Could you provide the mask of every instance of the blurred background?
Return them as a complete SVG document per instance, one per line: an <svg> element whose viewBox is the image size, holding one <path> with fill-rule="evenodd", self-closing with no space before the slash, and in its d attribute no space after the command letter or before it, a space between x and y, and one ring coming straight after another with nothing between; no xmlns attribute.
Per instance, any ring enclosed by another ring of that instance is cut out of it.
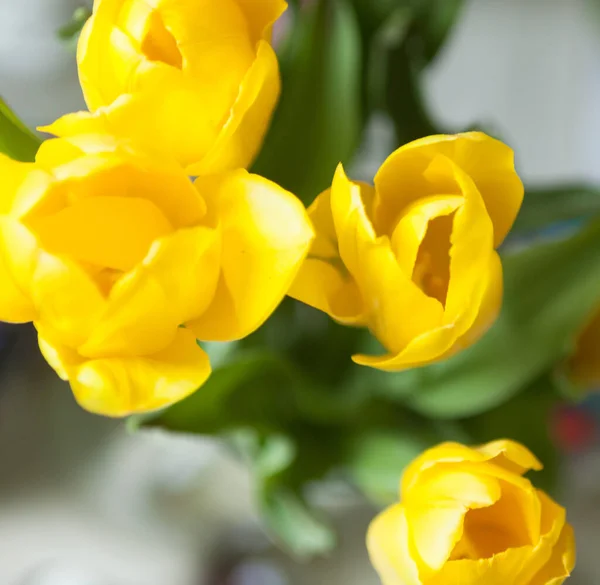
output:
<svg viewBox="0 0 600 585"><path fill-rule="evenodd" d="M257 514L255 477L233 452L231 443L196 435L170 434L158 428L144 429L88 414L76 405L67 385L59 381L40 356L32 327L0 325L0 582L9 585L294 585L314 582L370 585L378 582L366 556L363 535L377 508L334 472L316 486L309 481L304 486L317 516L325 514L337 533L337 548L323 556L299 561L274 546ZM396 98L406 100L393 116L382 107L364 108L360 131L348 139L348 150L337 157L351 160L354 177L369 179L396 144L417 137L430 123L453 132L479 126L506 141L517 153L518 170L527 184L537 188L600 184L600 5L590 0L465 0L452 16L433 58L418 68L418 87ZM63 113L83 108L68 25L81 0L1 0L0 5L0 94L29 127L50 122ZM600 456L598 402L593 396L582 403L557 402L535 414L557 453L556 497L566 506L578 538L578 566L571 585L588 585L600 581L596 540L600 526ZM284 89L305 87L319 96L319 76L297 80L285 75L295 28L302 25L301 7L276 30L282 54ZM284 103L256 168L269 174L270 139L276 144L285 113ZM325 534L303 516L305 551L317 552ZM362 1L357 0L352 19L362 33L368 27ZM389 25L372 43L385 46L403 27ZM444 421L444 433L460 437L463 429L454 420ZM319 176L313 184L297 184L299 195L324 187ZM338 55L342 63L352 63L352 44ZM343 33L332 29L325 29L324 43ZM388 60L387 80L394 79L394 59ZM523 424L511 414L504 417L504 425ZM442 13L444 2L432 2L429 10ZM340 82L340 91L350 90L351 78ZM394 13L392 2L373 2ZM405 64L398 62L398 79L403 80ZM410 122L401 127L401 116Z"/></svg>

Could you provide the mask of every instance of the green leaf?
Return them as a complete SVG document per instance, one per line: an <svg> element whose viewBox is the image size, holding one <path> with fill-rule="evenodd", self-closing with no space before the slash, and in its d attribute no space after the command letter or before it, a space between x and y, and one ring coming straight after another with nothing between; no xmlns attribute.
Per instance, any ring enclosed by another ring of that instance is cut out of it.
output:
<svg viewBox="0 0 600 585"><path fill-rule="evenodd" d="M336 536L332 529L316 515L296 493L289 489L281 488L263 493L260 499L260 511L275 539L292 554L301 560L330 552L336 546Z"/></svg>
<svg viewBox="0 0 600 585"><path fill-rule="evenodd" d="M600 214L600 187L580 185L564 186L536 189L528 188L521 209L511 232L511 237L529 233L536 230L546 229L554 224L576 220L586 219Z"/></svg>
<svg viewBox="0 0 600 585"><path fill-rule="evenodd" d="M16 160L24 162L32 162L42 141L20 121L1 97L0 99L0 152Z"/></svg>
<svg viewBox="0 0 600 585"><path fill-rule="evenodd" d="M230 361L215 369L207 382L194 394L164 411L149 424L181 432L205 434L215 434L242 427L250 427L270 432L281 430L287 421L294 416L296 411L293 402L290 398L290 388L294 383L294 377L284 360L269 352L249 351L235 356Z"/></svg>
<svg viewBox="0 0 600 585"><path fill-rule="evenodd" d="M400 399L425 416L437 418L458 418L478 414L503 403L522 390L572 351L575 336L600 298L600 223L596 223L572 238L535 247L504 258L505 280L505 292L504 305L500 316L492 328L477 344L445 362L395 375L396 390L386 389L392 397L397 392Z"/></svg>
<svg viewBox="0 0 600 585"><path fill-rule="evenodd" d="M384 0L374 3L370 12L361 0L355 0L366 21L372 24L363 26L363 34L370 47L370 55L368 66L368 105L387 111L393 121L398 143L403 144L424 136L439 133L438 125L432 118L425 104L422 89L422 77L424 69L437 54L446 41L463 5L463 0L435 0L388 2ZM378 28L373 31L376 22Z"/></svg>
<svg viewBox="0 0 600 585"><path fill-rule="evenodd" d="M353 4L357 14L364 41L366 46L370 44L372 38L380 31L384 28L390 28L389 23L394 18L394 14L400 11L412 14L414 7L414 0L353 0Z"/></svg>
<svg viewBox="0 0 600 585"><path fill-rule="evenodd" d="M309 202L330 185L338 162L348 163L358 146L362 132L361 93L360 79L361 67L361 55L360 36L356 16L352 7L347 0L326 0L302 8L297 15L297 21L292 28L292 36L281 58L283 91L281 100L261 153L252 171L271 179L296 194L305 202Z"/></svg>
<svg viewBox="0 0 600 585"><path fill-rule="evenodd" d="M393 122L398 144L404 144L421 137L437 133L437 128L426 107L422 91L422 71L424 60L422 56L414 53L414 13L408 8L399 8L386 22L375 37L370 60L370 70L371 102L377 105L382 101L383 109L387 111Z"/></svg>
<svg viewBox="0 0 600 585"><path fill-rule="evenodd" d="M250 349L233 354L227 362L216 368L206 383L194 394L149 419L142 420L141 424L163 427L177 432L204 434L216 434L244 427L251 427L263 432L280 432L299 420L330 424L339 423L359 414L367 395L365 391L346 392L344 388L335 389L311 378L283 355L269 350ZM131 428L135 429L137 419L131 422Z"/></svg>
<svg viewBox="0 0 600 585"><path fill-rule="evenodd" d="M416 34L420 42L419 51L426 65L433 60L446 42L465 4L464 0L426 0L418 3L419 8L416 12Z"/></svg>
<svg viewBox="0 0 600 585"><path fill-rule="evenodd" d="M92 14L92 11L89 6L80 6L74 10L71 20L59 29L57 33L61 40L71 44L75 45L77 41L82 29L86 22Z"/></svg>
<svg viewBox="0 0 600 585"><path fill-rule="evenodd" d="M388 109L388 97L391 102L397 98L393 95L388 96L388 84L393 84L393 77L399 74L397 64L391 62L398 57L392 57L395 50L402 48L412 24L413 12L409 6L402 6L393 11L380 25L375 32L371 33L368 66L368 76L365 83L368 94L369 107L384 110ZM412 83L416 80L411 78L408 82ZM400 107L393 103L392 108Z"/></svg>
<svg viewBox="0 0 600 585"><path fill-rule="evenodd" d="M363 493L373 502L382 505L390 504L398 499L399 483L404 468L415 458L435 442L433 432L425 433L423 428L383 429L374 428L359 434L352 439L350 444L346 463L352 479Z"/></svg>
<svg viewBox="0 0 600 585"><path fill-rule="evenodd" d="M265 523L267 530L278 544L296 557L303 559L328 552L335 546L336 538L332 530L316 511L310 508L302 494L303 489L309 480L322 478L330 469L330 462L326 454L329 450L329 444L318 446L309 429L306 429L294 438L281 434L262 436L254 431L249 430L238 433L235 440L239 449L244 453L249 461L255 484L255 495L261 515Z"/></svg>

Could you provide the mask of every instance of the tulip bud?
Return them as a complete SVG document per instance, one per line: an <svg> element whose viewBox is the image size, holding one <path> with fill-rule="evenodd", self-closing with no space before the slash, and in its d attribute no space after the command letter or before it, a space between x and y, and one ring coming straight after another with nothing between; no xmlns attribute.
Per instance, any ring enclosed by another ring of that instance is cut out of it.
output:
<svg viewBox="0 0 600 585"><path fill-rule="evenodd" d="M503 285L501 260L496 250L510 229L522 202L523 186L514 169L512 149L481 133L473 132L454 136L431 136L406 145L391 155L376 174L374 187L349 180L340 165L334 178L332 188L319 196L308 211L318 233L310 254L290 292L293 297L326 312L340 323L368 327L389 352L383 356L354 356L357 363L387 370L397 370L424 365L445 358L477 341L495 320L501 306Z"/></svg>
<svg viewBox="0 0 600 585"><path fill-rule="evenodd" d="M569 575L575 564L575 542L572 528L566 521L565 511L522 475L530 469L541 470L541 464L525 447L512 441L500 440L474 448L452 443L445 443L427 451L410 464L404 473L401 484L401 502L382 512L371 524L367 539L371 559L384 585L480 585L503 584L536 585L560 585Z"/></svg>

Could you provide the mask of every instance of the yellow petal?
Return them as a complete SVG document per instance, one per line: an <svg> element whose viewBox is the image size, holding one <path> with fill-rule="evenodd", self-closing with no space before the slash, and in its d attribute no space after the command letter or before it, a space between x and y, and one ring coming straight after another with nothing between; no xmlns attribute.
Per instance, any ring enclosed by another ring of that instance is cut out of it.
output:
<svg viewBox="0 0 600 585"><path fill-rule="evenodd" d="M287 8L287 3L283 0L236 0L238 4L244 12L249 23L252 36L252 39L267 38L271 26L283 13Z"/></svg>
<svg viewBox="0 0 600 585"><path fill-rule="evenodd" d="M488 268L482 275L482 280L483 294L476 318L465 332L453 345L450 352L443 357L448 357L457 352L469 347L483 337L496 320L500 312L503 298L503 269L500 257L498 253L494 251L490 256Z"/></svg>
<svg viewBox="0 0 600 585"><path fill-rule="evenodd" d="M508 482L502 480L497 482L500 487L499 491L500 495L499 499L491 506L469 510L465 519L463 540L467 542L468 558L487 558L511 548L533 545L539 541L540 533L540 506L533 490L526 491ZM455 551L454 558L460 558Z"/></svg>
<svg viewBox="0 0 600 585"><path fill-rule="evenodd" d="M195 184L208 203L209 213L213 214L222 233L223 248L222 273L214 302L202 317L188 324L199 339L222 341L242 338L258 328L269 316L287 293L310 247L313 231L304 208L298 199L272 182L244 171L240 171L225 175L199 179Z"/></svg>
<svg viewBox="0 0 600 585"><path fill-rule="evenodd" d="M470 177L457 165L442 157L436 157L426 172L429 176L439 173L443 175L451 174L464 197L464 202L455 215L451 239L452 245L450 252L450 277L444 317L444 322L457 324L460 335L471 326L475 319L481 305L487 279L485 278L493 250L493 227L485 208L481 195ZM459 325L460 318L464 321Z"/></svg>
<svg viewBox="0 0 600 585"><path fill-rule="evenodd" d="M443 309L439 301L424 294L400 268L393 253L388 238L362 246L361 255L361 275L355 275L367 309L369 328L384 346L391 352L402 352L412 340L425 332L435 329L440 326L443 315ZM352 358L358 363L366 363L370 360L356 356Z"/></svg>
<svg viewBox="0 0 600 585"><path fill-rule="evenodd" d="M401 489L402 497L406 497L406 495L419 480L421 474L435 465L442 463L456 463L471 462L478 463L489 462L501 467L510 473L521 475L523 469L531 469L538 470L542 468L541 464L530 451L520 444L510 440L499 440L474 448L452 442L446 442L427 450L409 464L404 471L402 479Z"/></svg>
<svg viewBox="0 0 600 585"><path fill-rule="evenodd" d="M367 537L367 545L371 561L379 575L383 585L423 585L418 574L418 568L410 552L409 529L404 508L400 503L389 508L377 516L370 526Z"/></svg>
<svg viewBox="0 0 600 585"><path fill-rule="evenodd" d="M341 163L336 171L330 193L330 197L333 220L338 241L339 252L343 262L350 272L357 278L363 268L361 263L362 247L367 244L375 242L377 237L370 220L370 212L371 202L375 194L372 188L348 180Z"/></svg>
<svg viewBox="0 0 600 585"><path fill-rule="evenodd" d="M480 461L484 460L483 455L466 446L459 443L449 442L445 442L426 450L409 464L404 470L401 482L401 497L405 498L409 492L417 482L422 472L439 463L449 463L465 461Z"/></svg>
<svg viewBox="0 0 600 585"><path fill-rule="evenodd" d="M518 580L518 576L531 553L531 547L520 547L497 554L490 558L474 560L467 559L448 561L437 574L427 581L427 585L446 585L453 583L464 585L505 585L515 583L526 583Z"/></svg>
<svg viewBox="0 0 600 585"><path fill-rule="evenodd" d="M29 173L34 169L34 165L27 163L22 163L14 160L0 153L0 215L7 214L11 211L14 199L18 191L25 181Z"/></svg>
<svg viewBox="0 0 600 585"><path fill-rule="evenodd" d="M528 585L561 585L571 573L575 565L576 556L575 551L575 538L573 529L569 524L565 524L562 530L558 541L552 551L551 558L543 568L533 579Z"/></svg>
<svg viewBox="0 0 600 585"><path fill-rule="evenodd" d="M72 140L50 139L44 141L41 145L36 154L36 165L50 171L55 167L63 165L73 161L82 156L85 152ZM40 126L38 129L45 132L46 130L51 128L51 126ZM82 135L87 139L88 135Z"/></svg>
<svg viewBox="0 0 600 585"><path fill-rule="evenodd" d="M563 532L566 521L566 511L543 492L537 489L537 494L541 507L541 517L539 523L540 529L538 532L540 538L532 549L530 554L522 570L521 577L523 582L529 585L544 567L552 560L553 552Z"/></svg>
<svg viewBox="0 0 600 585"><path fill-rule="evenodd" d="M542 511L541 525L543 529L541 538L532 545L511 547L501 552L478 558L469 557L462 559L458 558L448 561L437 574L427 581L428 585L445 585L449 583L459 583L469 585L477 585L481 583L496 585L515 583L526 585L543 585L539 583L531 583L533 577L549 560L564 523L564 511L542 493L537 491L540 499ZM475 551L485 553L486 546L490 551L496 549L503 544L490 539L489 527L485 522L477 532L477 525L468 527L470 516L466 515L464 528L470 531L469 537ZM499 523L500 527L506 522L506 529L514 530L510 523L519 522L508 508L497 507L497 518L490 520ZM493 511L493 507L473 511L468 514L486 514L488 510Z"/></svg>
<svg viewBox="0 0 600 585"><path fill-rule="evenodd" d="M438 361L450 356L457 338L455 327L451 324L439 327L435 327L425 333L418 335L400 352L396 354L388 354L380 356L372 356L359 354L352 356L353 361L360 365L372 367L386 371L396 372L425 365L434 361ZM413 317L416 321L418 316Z"/></svg>
<svg viewBox="0 0 600 585"><path fill-rule="evenodd" d="M70 363L69 356L63 363L75 397L82 407L95 413L113 417L122 417L137 413L141 413L165 407L184 398L192 393L204 383L210 374L210 366L207 355L197 344L193 334L183 329L178 329L175 337L170 345L161 351L147 357L111 357L81 362L77 364ZM44 341L45 355L49 355L49 348L54 353L60 354L61 350Z"/></svg>
<svg viewBox="0 0 600 585"><path fill-rule="evenodd" d="M11 218L0 215L0 321L16 323L23 323L31 321L36 318L37 313L30 293L31 279L35 266L37 254L37 246L34 238L23 226Z"/></svg>
<svg viewBox="0 0 600 585"><path fill-rule="evenodd" d="M277 59L272 47L262 40L259 44L256 59L240 86L240 91L226 122L208 153L196 163L188 165L187 172L191 175L196 176L249 167L256 155L261 145L280 93L280 79Z"/></svg>
<svg viewBox="0 0 600 585"><path fill-rule="evenodd" d="M79 353L90 358L116 355L131 356L150 355L159 351L171 343L180 325L185 321L201 315L213 299L220 271L220 244L218 232L201 227L182 230L156 242L143 262L130 273L121 278L112 288L106 307L93 330L79 348Z"/></svg>
<svg viewBox="0 0 600 585"><path fill-rule="evenodd" d="M39 150L37 162L49 170L60 183L58 189L63 199L62 207L93 197L101 198L107 196L146 200L154 204L173 226L179 227L196 225L206 213L206 204L194 188L185 172L172 160L152 154L145 154L132 148L130 144L104 134L90 134L46 141ZM47 204L42 216L61 209L49 211ZM37 211L29 211L27 216L40 215Z"/></svg>
<svg viewBox="0 0 600 585"><path fill-rule="evenodd" d="M503 439L491 442L476 448L476 450L485 456L487 460L512 472L521 475L530 470L541 470L543 467L542 463L524 446L512 440Z"/></svg>
<svg viewBox="0 0 600 585"><path fill-rule="evenodd" d="M89 132L75 135L67 139L50 139L43 142L36 154L36 166L41 167L50 172L57 168L81 158L86 154L91 155L121 153L127 144L112 135L94 132L91 127ZM61 120L68 120L69 116L81 116L85 118L89 117L89 112L80 112L75 114L70 114L56 121L53 125L39 127L39 131L46 131L54 127L54 124L60 126ZM89 120L96 120L90 116Z"/></svg>
<svg viewBox="0 0 600 585"><path fill-rule="evenodd" d="M337 240L331 207L331 190L327 190L317 197L308 209L308 214L316 232L309 254L288 293L292 297L330 315L333 319L348 325L367 325L364 306L357 284L345 268L339 255Z"/></svg>
<svg viewBox="0 0 600 585"><path fill-rule="evenodd" d="M97 2L94 14L84 26L78 43L77 56L79 79L87 106L92 111L110 104L121 95L126 93L136 70L143 61L143 55L137 50L132 40L126 33L115 26L115 20L121 3L109 2Z"/></svg>
<svg viewBox="0 0 600 585"><path fill-rule="evenodd" d="M398 371L428 364L433 360L439 360L446 359L458 352L469 347L483 336L495 321L501 309L503 291L502 266L499 254L495 251L491 254L488 269L481 273L483 296L475 319L467 330L459 336L460 332L468 321L466 314L461 320L462 328L454 325L446 325L432 330L415 338L401 353L396 355L370 356L357 355L352 358L358 364L377 368L387 371Z"/></svg>
<svg viewBox="0 0 600 585"><path fill-rule="evenodd" d="M195 228L179 233L156 242L141 265L118 280L112 288L105 311L90 337L78 350L81 354L91 358L115 355L149 355L159 351L171 342L187 313L194 315L203 311L213 298L219 271L219 257L218 234L206 228ZM206 274L194 271L206 269Z"/></svg>
<svg viewBox="0 0 600 585"><path fill-rule="evenodd" d="M179 323L183 323L201 316L213 300L220 273L221 246L220 231L203 227L196 227L181 230L156 242L143 262L139 272L139 277L154 281L162 287L165 293L165 297L171 301Z"/></svg>
<svg viewBox="0 0 600 585"><path fill-rule="evenodd" d="M414 270L419 250L428 232L428 228L432 220L452 214L462 205L464 198L457 196L436 196L417 200L406 209L394 230L392 237L392 246L399 263L406 275L413 275Z"/></svg>
<svg viewBox="0 0 600 585"><path fill-rule="evenodd" d="M56 207L55 201L56 189L53 188L53 179L50 174L38 168L35 168L26 175L24 180L20 186L14 194L9 212L11 216L22 219L39 209L46 209L53 211ZM62 201L64 198L62 195L58 198Z"/></svg>
<svg viewBox="0 0 600 585"><path fill-rule="evenodd" d="M38 333L38 342L41 353L48 363L55 371L60 378L65 381L69 381L69 372L82 363L82 358L76 351L62 344L53 336L53 332L39 322L34 323Z"/></svg>
<svg viewBox="0 0 600 585"><path fill-rule="evenodd" d="M377 238L369 219L369 209L373 191L348 180L340 164L336 173L331 192L331 203L333 219L338 239L340 255L345 266L357 282L365 304L369 327L380 341L392 352L399 352L416 336L441 324L443 309L439 301L424 294L411 279L410 275L406 275L399 266L388 238Z"/></svg>
<svg viewBox="0 0 600 585"><path fill-rule="evenodd" d="M110 134L110 125L107 113L113 111L106 108L99 108L96 112L82 111L65 114L50 124L36 127L40 131L61 138L69 138L68 141L58 141L58 145L52 140L44 142L37 154L36 161L45 166L53 166L57 163L64 163L72 161L80 155L81 150L74 147L74 140L79 137L84 136L102 137L103 141L114 134ZM128 94L119 98L118 103L122 103L132 99Z"/></svg>
<svg viewBox="0 0 600 585"><path fill-rule="evenodd" d="M308 257L303 263L297 276L288 292L289 296L326 313L338 322L348 325L366 325L363 303L358 287L351 277L330 263L321 259Z"/></svg>
<svg viewBox="0 0 600 585"><path fill-rule="evenodd" d="M115 197L106 196L81 199L55 214L29 221L28 225L36 235L43 247L51 254L63 255L98 266L124 271L129 270L144 258L153 241L172 232L172 227L159 208L147 199Z"/></svg>
<svg viewBox="0 0 600 585"><path fill-rule="evenodd" d="M418 488L404 493L403 498L406 504L411 506L422 507L433 504L438 501L457 502L464 509L471 509L488 507L497 502L501 497L500 485L497 479L483 474L479 474L474 471L466 471L446 465L439 468L435 466L420 476Z"/></svg>
<svg viewBox="0 0 600 585"><path fill-rule="evenodd" d="M333 260L341 262L338 245L338 238L335 229L331 206L331 189L328 189L319 195L313 202L308 209L308 214L314 227L316 233L311 248L310 255L322 259Z"/></svg>
<svg viewBox="0 0 600 585"><path fill-rule="evenodd" d="M427 296L429 310L423 304L417 305L418 295L402 304L406 312L414 311L413 320L420 318L425 310L433 311L428 327L413 328L408 331L403 344L392 345L388 342L383 344L390 350L390 355L378 356L353 356L354 361L359 364L394 371L419 366L444 358L478 338L471 329L482 335L496 315L499 308L498 298L501 293L496 290L499 269L498 260L492 247L492 226L478 191L468 176L449 159L437 155L421 173L435 184L443 185L445 190L459 192L462 196L460 206L458 197L442 196L432 196L413 204L394 231L393 241L401 266L411 274L419 245L419 238L424 232L423 220L419 223L411 211L421 209L425 211L438 213L455 210L451 238L449 276L445 306L434 306L437 299ZM382 334L375 329L376 336L383 341ZM400 330L399 321L395 329ZM479 318L481 310L486 311ZM411 285L404 284L403 289Z"/></svg>
<svg viewBox="0 0 600 585"><path fill-rule="evenodd" d="M420 571L421 575L428 574L432 571L437 571L444 565L462 534L464 517L467 511L465 507L456 502L432 502L422 507L409 504L404 507L411 541L414 545L415 551L426 566Z"/></svg>
<svg viewBox="0 0 600 585"><path fill-rule="evenodd" d="M31 288L34 300L39 313L36 319L42 326L52 332L52 337L65 345L74 348L85 342L95 328L105 307L105 300L95 281L77 264L66 259L41 252L38 258Z"/></svg>
<svg viewBox="0 0 600 585"><path fill-rule="evenodd" d="M201 94L195 92L185 85L171 86L170 90L158 96L151 92L140 92L133 94L124 94L108 106L103 107L92 113L80 113L67 114L49 126L44 128L45 131L60 137L71 137L80 134L112 134L122 139L129 139L142 149L160 153L165 156L174 158L185 167L197 162L203 158L217 139L221 126L209 116L202 113L206 105ZM148 120L153 120L152 124L148 124ZM164 86L170 81L166 80Z"/></svg>
<svg viewBox="0 0 600 585"><path fill-rule="evenodd" d="M494 243L496 247L501 243L512 226L521 205L523 197L523 186L514 168L514 156L512 150L502 143L479 132L470 132L465 134L432 136L408 144L395 151L383 164L375 179L378 199L375 205L375 220L384 232L402 209L418 198L442 193L453 194L443 182L433 182L423 174L432 159L439 155L444 155L455 163L472 179L481 194L494 226Z"/></svg>
<svg viewBox="0 0 600 585"><path fill-rule="evenodd" d="M250 25L237 0L221 0L217 3L212 0L197 0L180 4L174 7L162 2L157 4L157 9L167 29L172 33L183 56L183 75L194 79L200 91L210 98L209 91L210 87L217 103L225 104L225 112L233 103L239 90L239 85L256 56L256 43L251 37Z"/></svg>

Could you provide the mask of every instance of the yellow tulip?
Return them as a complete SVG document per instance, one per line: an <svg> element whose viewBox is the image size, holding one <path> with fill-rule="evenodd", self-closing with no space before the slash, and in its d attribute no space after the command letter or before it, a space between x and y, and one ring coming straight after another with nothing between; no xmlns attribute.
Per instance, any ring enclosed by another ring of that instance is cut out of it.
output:
<svg viewBox="0 0 600 585"><path fill-rule="evenodd" d="M340 164L330 189L319 196L309 210L317 235L310 253L290 292L291 296L327 313L340 323L368 327L389 353L383 356L354 356L357 363L387 370L396 370L423 365L448 356L480 338L497 316L502 300L502 266L496 250L510 229L522 202L523 186L514 169L512 149L480 132L452 136L434 136L418 140L400 148L387 159L375 177L375 186L349 181Z"/></svg>
<svg viewBox="0 0 600 585"><path fill-rule="evenodd" d="M407 467L401 482L401 502L382 512L372 523L368 531L367 543L371 559L384 585L560 585L569 575L575 565L575 542L572 528L566 521L566 511L522 476L527 470L541 470L541 463L523 445L507 440L499 440L473 449L456 443L445 443L427 451Z"/></svg>
<svg viewBox="0 0 600 585"><path fill-rule="evenodd" d="M599 307L581 332L576 342L576 348L568 363L568 374L570 379L583 391L596 391L600 389L600 307Z"/></svg>
<svg viewBox="0 0 600 585"><path fill-rule="evenodd" d="M280 79L277 59L270 43L272 25L288 6L283 0L95 0L93 15L84 27L78 46L78 66L81 85L90 112L69 114L43 129L54 135L64 137L85 133L105 133L136 140L143 149L158 149L179 161L192 176L248 167L259 149L280 92Z"/></svg>
<svg viewBox="0 0 600 585"><path fill-rule="evenodd" d="M43 355L62 378L69 381L77 400L88 410L110 416L122 416L166 406L194 392L211 373L208 358L196 340L222 341L242 338L259 327L285 295L310 246L313 234L306 212L297 198L269 181L241 170L191 182L177 163L151 157L111 138L87 136L49 141L42 145L35 164L24 164L0 157L0 319L12 322L35 322Z"/></svg>

